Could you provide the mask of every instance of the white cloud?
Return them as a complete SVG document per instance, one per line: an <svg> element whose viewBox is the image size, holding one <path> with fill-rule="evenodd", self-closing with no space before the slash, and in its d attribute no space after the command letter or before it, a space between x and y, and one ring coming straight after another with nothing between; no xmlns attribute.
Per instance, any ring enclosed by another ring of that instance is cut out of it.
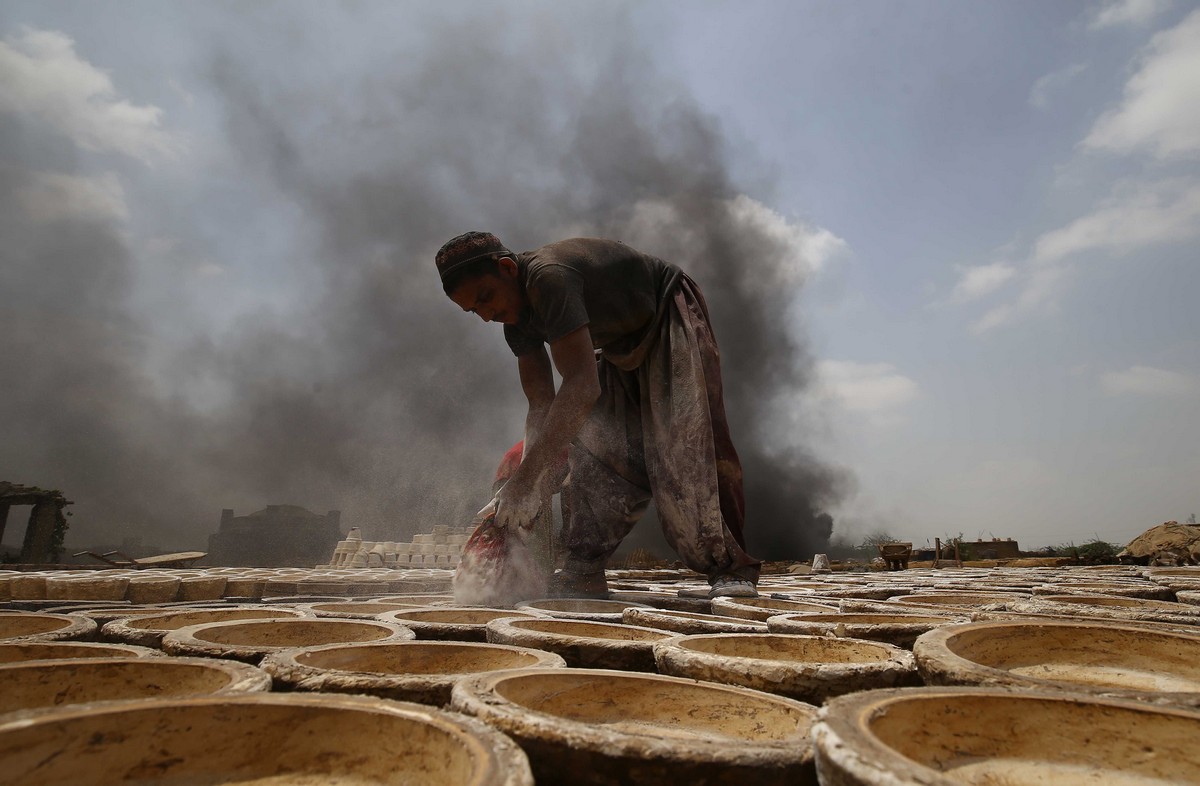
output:
<svg viewBox="0 0 1200 786"><path fill-rule="evenodd" d="M47 172L39 172L32 175L29 183L20 189L17 196L28 217L35 222L48 222L62 219L113 220L125 221L129 214L123 187L115 174L107 173L93 177L77 176Z"/></svg>
<svg viewBox="0 0 1200 786"><path fill-rule="evenodd" d="M1188 397L1200 395L1200 377L1195 375L1143 366L1133 366L1123 371L1103 373L1100 379L1102 389L1109 395L1131 395L1155 397Z"/></svg>
<svg viewBox="0 0 1200 786"><path fill-rule="evenodd" d="M1139 70L1127 82L1120 105L1101 116L1082 143L1087 148L1125 153L1143 151L1161 158L1200 155L1200 10L1196 10L1175 27L1156 34L1144 52Z"/></svg>
<svg viewBox="0 0 1200 786"><path fill-rule="evenodd" d="M1200 182L1180 178L1146 183L1124 184L1090 213L1036 238L1029 263L1011 274L989 270L993 265L967 269L952 295L952 300L969 301L973 292L988 292L1011 279L1022 281L1021 292L1014 301L996 306L971 325L971 332L978 335L1010 323L1020 316L1053 305L1072 271L1075 258L1083 254L1127 254L1150 246L1193 241L1200 237Z"/></svg>
<svg viewBox="0 0 1200 786"><path fill-rule="evenodd" d="M993 264L961 268L959 280L951 293L950 298L951 302L966 302L983 297L997 290L1013 278L1016 273L1016 269L1008 264L998 262Z"/></svg>
<svg viewBox="0 0 1200 786"><path fill-rule="evenodd" d="M850 361L824 360L816 364L819 384L826 397L850 414L871 416L876 422L887 422L896 419L900 410L915 400L920 392L916 382L900 373L893 365L885 363L864 364Z"/></svg>
<svg viewBox="0 0 1200 786"><path fill-rule="evenodd" d="M156 157L173 155L179 151L178 141L160 127L162 110L152 105L136 105L119 97L109 75L77 56L72 39L61 32L23 28L19 34L0 41L0 110L34 118L68 137L81 148L91 151L116 152L148 162Z"/></svg>
<svg viewBox="0 0 1200 786"><path fill-rule="evenodd" d="M1053 303L1069 271L1061 266L1049 266L1031 270L1026 275L1023 289L1015 301L992 308L971 326L971 332L978 335L1008 323L1017 317Z"/></svg>
<svg viewBox="0 0 1200 786"><path fill-rule="evenodd" d="M761 275L748 280L747 284L767 293L798 288L808 276L826 267L849 249L846 241L826 229L786 218L766 205L745 194L722 202L723 211L716 218L731 221L739 236L760 238L769 242L756 245L754 263ZM674 203L666 200L640 200L632 205L625 239L638 248L655 248L664 236L671 237L683 259L700 253L702 234ZM585 227L565 227L566 233L585 234L590 230Z"/></svg>
<svg viewBox="0 0 1200 786"><path fill-rule="evenodd" d="M1095 30L1127 25L1144 25L1171 6L1171 0L1109 0L1091 12L1088 24L1089 29Z"/></svg>
<svg viewBox="0 0 1200 786"><path fill-rule="evenodd" d="M1087 69L1085 64L1077 63L1045 75L1038 79L1031 88L1028 101L1031 105L1039 109L1048 108L1051 95L1062 90L1081 73Z"/></svg>
<svg viewBox="0 0 1200 786"><path fill-rule="evenodd" d="M791 260L790 268L803 274L819 271L839 256L845 253L848 247L845 241L828 230L797 221L791 221L761 202L743 194L726 203L734 222L756 229L765 236L777 242Z"/></svg>
<svg viewBox="0 0 1200 786"><path fill-rule="evenodd" d="M1200 183L1181 179L1169 179L1120 189L1091 213L1039 237L1035 243L1034 260L1040 263L1054 262L1085 251L1102 251L1125 253L1149 245L1184 242L1200 237Z"/></svg>

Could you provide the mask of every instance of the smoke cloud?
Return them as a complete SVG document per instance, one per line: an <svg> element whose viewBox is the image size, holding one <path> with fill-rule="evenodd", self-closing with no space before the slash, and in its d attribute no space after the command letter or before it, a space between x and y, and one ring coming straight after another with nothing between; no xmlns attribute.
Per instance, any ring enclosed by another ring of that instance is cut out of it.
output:
<svg viewBox="0 0 1200 786"><path fill-rule="evenodd" d="M135 534L166 546L202 548L225 506L246 514L272 502L343 511L342 521L375 539L401 539L441 523L464 523L487 500L496 463L521 434L524 410L514 362L498 329L463 315L441 292L431 260L443 241L469 228L492 231L517 250L580 234L615 238L683 266L705 291L722 355L730 421L746 472L749 550L765 558L805 557L828 542L828 525L817 514L841 495L848 477L810 454L794 408L813 371L794 304L805 278L821 261L820 231L789 225L743 192L769 196L769 183L736 183L719 123L665 75L626 10L523 8L519 18L493 4L457 7L450 19L406 8L403 29L371 17L371 6L297 6L286 25L272 12L179 6L198 18L179 23L197 52L185 88L197 98L190 138L170 141L177 161L148 166L136 156L101 161L0 103L0 416L0 479L59 488L77 502L69 542L83 544ZM64 210L45 210L47 183L73 194Z"/></svg>

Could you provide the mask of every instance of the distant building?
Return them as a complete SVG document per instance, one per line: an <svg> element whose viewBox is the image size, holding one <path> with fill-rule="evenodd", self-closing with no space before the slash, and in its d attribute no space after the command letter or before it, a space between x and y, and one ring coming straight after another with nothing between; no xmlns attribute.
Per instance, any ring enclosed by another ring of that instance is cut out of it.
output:
<svg viewBox="0 0 1200 786"><path fill-rule="evenodd" d="M7 525L9 511L12 506L32 506L24 534L19 561L28 564L47 563L57 561L62 549L62 541L68 526L63 509L73 503L57 490L50 490L0 481L0 539L2 539Z"/></svg>
<svg viewBox="0 0 1200 786"><path fill-rule="evenodd" d="M223 566L288 567L311 567L329 560L329 555L343 537L340 527L340 511L331 511L324 515L315 514L301 507L292 505L269 505L264 509L246 516L235 516L232 509L223 509L218 532L209 537L207 564Z"/></svg>

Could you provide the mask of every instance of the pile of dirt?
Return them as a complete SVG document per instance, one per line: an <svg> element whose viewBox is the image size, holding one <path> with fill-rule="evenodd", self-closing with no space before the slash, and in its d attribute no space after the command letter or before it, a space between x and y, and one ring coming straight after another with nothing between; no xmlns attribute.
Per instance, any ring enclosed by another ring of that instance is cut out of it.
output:
<svg viewBox="0 0 1200 786"><path fill-rule="evenodd" d="M1123 551L1118 554L1118 558L1156 565L1189 565L1200 564L1200 524L1181 524L1175 521L1169 521L1147 530L1130 542Z"/></svg>

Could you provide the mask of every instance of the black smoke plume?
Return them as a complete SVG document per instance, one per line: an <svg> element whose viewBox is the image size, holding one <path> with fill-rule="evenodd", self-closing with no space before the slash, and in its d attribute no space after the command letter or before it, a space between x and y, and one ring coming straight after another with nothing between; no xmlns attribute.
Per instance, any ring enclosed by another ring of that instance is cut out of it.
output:
<svg viewBox="0 0 1200 786"><path fill-rule="evenodd" d="M440 291L431 260L441 242L467 229L487 229L518 250L576 234L613 237L683 266L705 289L722 355L728 406L747 481L750 551L767 558L803 557L825 546L829 533L816 514L838 498L844 477L808 453L803 432L780 424L780 404L808 385L812 365L792 308L805 264L784 241L738 213L736 199L747 189L769 197L770 183L735 183L719 122L662 73L643 37L622 10L507 12L501 5L460 6L453 19L405 16L421 33L337 64L346 42L302 15L280 26L272 13L218 9L241 35L212 41L191 88L215 99L222 137L206 141L238 175L239 204L252 206L274 240L241 230L255 222L242 215L218 244L181 229L186 252L198 257L262 246L264 268L293 299L250 310L220 329L166 330L163 301L178 297L181 311L201 320L205 306L181 286L149 308L136 300L145 265L111 218L34 224L20 217L22 179L44 167L75 171L68 150L47 150L11 117L0 128L0 231L5 239L0 277L0 418L0 479L56 487L77 501L73 540L116 538L132 532L179 547L202 547L223 506L249 512L271 502L343 511L342 521L375 539L400 539L442 523L462 523L487 500L493 471L505 449L522 436L523 405L513 361L497 328L463 315ZM208 189L192 205L209 223L231 213L224 194ZM343 27L370 26L367 7L346 6Z"/></svg>

